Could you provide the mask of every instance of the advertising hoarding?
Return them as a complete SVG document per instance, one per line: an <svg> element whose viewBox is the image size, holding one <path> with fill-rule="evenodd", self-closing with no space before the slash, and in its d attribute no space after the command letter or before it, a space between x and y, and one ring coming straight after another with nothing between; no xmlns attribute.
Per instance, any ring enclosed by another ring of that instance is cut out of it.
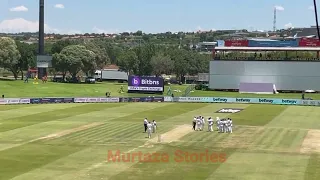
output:
<svg viewBox="0 0 320 180"><path fill-rule="evenodd" d="M227 47L248 47L248 40L227 40L224 42L224 46Z"/></svg>
<svg viewBox="0 0 320 180"><path fill-rule="evenodd" d="M297 40L279 41L266 41L260 40L262 41L256 40L249 40L248 45L250 47L298 47L299 45L298 41Z"/></svg>
<svg viewBox="0 0 320 180"><path fill-rule="evenodd" d="M129 76L128 81L128 92L161 92L161 94L164 90L164 82L163 78L159 77L155 77L137 76Z"/></svg>
<svg viewBox="0 0 320 180"><path fill-rule="evenodd" d="M320 45L320 41L317 39L301 39L299 42L299 47L319 47Z"/></svg>

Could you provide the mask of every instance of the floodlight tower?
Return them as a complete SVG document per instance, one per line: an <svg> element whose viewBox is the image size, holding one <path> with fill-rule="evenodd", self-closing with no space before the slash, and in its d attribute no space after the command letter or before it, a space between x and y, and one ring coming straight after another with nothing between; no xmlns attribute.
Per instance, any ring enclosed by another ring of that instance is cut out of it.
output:
<svg viewBox="0 0 320 180"><path fill-rule="evenodd" d="M45 55L44 46L44 0L39 0L39 24L38 47L38 56L42 56ZM44 67L39 67L37 64L38 70L38 78L40 79L44 76L46 75L46 68ZM37 57L37 61L39 61L38 59Z"/></svg>
<svg viewBox="0 0 320 180"><path fill-rule="evenodd" d="M273 26L273 31L276 32L276 26L277 14L277 10L275 6L274 9L274 13Z"/></svg>
<svg viewBox="0 0 320 180"><path fill-rule="evenodd" d="M316 21L317 32L319 40L320 40L320 34L318 20L317 7L316 0L313 0L314 6L315 19Z"/></svg>

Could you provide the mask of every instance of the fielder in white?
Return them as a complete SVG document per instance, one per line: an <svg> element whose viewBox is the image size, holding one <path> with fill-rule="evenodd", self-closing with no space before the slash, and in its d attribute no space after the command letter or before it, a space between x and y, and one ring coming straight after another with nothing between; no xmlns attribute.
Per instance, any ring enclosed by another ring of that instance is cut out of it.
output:
<svg viewBox="0 0 320 180"><path fill-rule="evenodd" d="M217 131L219 131L220 123L220 118L218 117L217 116L216 121Z"/></svg>
<svg viewBox="0 0 320 180"><path fill-rule="evenodd" d="M222 133L224 132L224 119L221 119L219 123L219 132Z"/></svg>
<svg viewBox="0 0 320 180"><path fill-rule="evenodd" d="M202 128L202 122L201 117L198 117L197 120L197 130L200 130L201 132Z"/></svg>
<svg viewBox="0 0 320 180"><path fill-rule="evenodd" d="M153 129L153 133L156 133L157 125L156 121L154 120L153 119L152 125Z"/></svg>
<svg viewBox="0 0 320 180"><path fill-rule="evenodd" d="M208 131L211 132L213 131L213 126L212 128L213 124L213 120L210 116L207 121L208 121Z"/></svg>
<svg viewBox="0 0 320 180"><path fill-rule="evenodd" d="M230 133L234 132L232 130L233 123L232 125L232 119L230 117L229 122L229 133Z"/></svg>
<svg viewBox="0 0 320 180"><path fill-rule="evenodd" d="M201 130L204 130L205 122L205 118L201 116L201 126L202 124Z"/></svg>
<svg viewBox="0 0 320 180"><path fill-rule="evenodd" d="M229 133L230 119L228 118L227 117L225 125L226 127L226 133Z"/></svg>
<svg viewBox="0 0 320 180"><path fill-rule="evenodd" d="M152 126L151 122L148 122L147 127L148 138L151 138L152 130Z"/></svg>
<svg viewBox="0 0 320 180"><path fill-rule="evenodd" d="M226 124L226 120L224 118L222 121L222 131L224 134L227 130Z"/></svg>

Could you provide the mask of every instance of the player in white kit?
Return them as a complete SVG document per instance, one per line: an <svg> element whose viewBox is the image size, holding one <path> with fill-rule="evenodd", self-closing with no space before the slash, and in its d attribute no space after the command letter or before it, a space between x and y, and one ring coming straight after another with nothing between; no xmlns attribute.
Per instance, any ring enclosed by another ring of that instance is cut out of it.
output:
<svg viewBox="0 0 320 180"><path fill-rule="evenodd" d="M200 130L201 132L202 128L202 122L201 117L197 117L197 130Z"/></svg>
<svg viewBox="0 0 320 180"><path fill-rule="evenodd" d="M226 132L229 133L230 127L229 129L230 125L230 118L227 118L226 123Z"/></svg>
<svg viewBox="0 0 320 180"><path fill-rule="evenodd" d="M223 128L224 128L223 132L226 133L227 133L227 121L228 120L224 119L224 123L222 124L224 124Z"/></svg>
<svg viewBox="0 0 320 180"><path fill-rule="evenodd" d="M219 128L219 132L224 133L225 120L223 119L220 120Z"/></svg>
<svg viewBox="0 0 320 180"><path fill-rule="evenodd" d="M201 116L201 120L202 124L201 122L202 126L201 129L204 130L205 122L205 118Z"/></svg>
<svg viewBox="0 0 320 180"><path fill-rule="evenodd" d="M232 119L230 117L229 121L230 119L229 123L230 123L229 129L229 133L230 133L234 132L232 130L233 123L232 125Z"/></svg>
<svg viewBox="0 0 320 180"><path fill-rule="evenodd" d="M207 121L208 121L208 131L211 132L213 131L213 127L212 129L213 124L213 120L210 116Z"/></svg>
<svg viewBox="0 0 320 180"><path fill-rule="evenodd" d="M153 119L152 125L153 129L153 133L156 133L157 125L156 121L154 120Z"/></svg>
<svg viewBox="0 0 320 180"><path fill-rule="evenodd" d="M152 130L152 126L151 122L148 122L147 127L148 138L151 138Z"/></svg>
<svg viewBox="0 0 320 180"><path fill-rule="evenodd" d="M216 121L217 131L219 131L220 119L219 117L216 117Z"/></svg>

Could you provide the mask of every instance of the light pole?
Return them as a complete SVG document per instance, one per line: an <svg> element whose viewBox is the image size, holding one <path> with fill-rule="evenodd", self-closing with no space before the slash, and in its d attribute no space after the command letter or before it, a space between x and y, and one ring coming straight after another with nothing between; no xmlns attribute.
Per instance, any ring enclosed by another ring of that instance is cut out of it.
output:
<svg viewBox="0 0 320 180"><path fill-rule="evenodd" d="M39 55L44 55L44 0L40 0L39 3L39 33L38 31L39 35L39 40L38 51Z"/></svg>
<svg viewBox="0 0 320 180"><path fill-rule="evenodd" d="M37 64L38 72L38 78L40 79L45 76L47 75L47 68L50 67L51 67L52 57L50 56L45 55L44 44L44 0L39 0L39 23L38 48Z"/></svg>
<svg viewBox="0 0 320 180"><path fill-rule="evenodd" d="M39 20L38 43L38 55L37 60L38 74L38 78L41 79L46 73L46 68L42 67L38 64L39 59L38 59L40 55L45 55L44 48L44 0L39 0Z"/></svg>
<svg viewBox="0 0 320 180"><path fill-rule="evenodd" d="M316 24L318 37L319 41L320 39L320 34L318 21L317 8L316 0L313 0L314 5L314 9Z"/></svg>

